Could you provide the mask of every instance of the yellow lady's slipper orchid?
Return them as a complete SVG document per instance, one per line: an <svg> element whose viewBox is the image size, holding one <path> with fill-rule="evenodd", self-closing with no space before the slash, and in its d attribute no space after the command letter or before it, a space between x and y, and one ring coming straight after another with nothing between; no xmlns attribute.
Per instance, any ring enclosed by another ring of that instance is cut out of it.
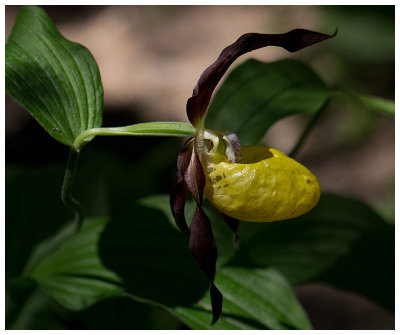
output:
<svg viewBox="0 0 400 335"><path fill-rule="evenodd" d="M294 218L307 212L315 206L319 199L321 191L317 178L304 166L275 149L264 146L245 146L241 148L242 157L240 163L230 163L225 156L217 153L210 153L206 162L205 170L206 178L205 195L216 208L223 213L239 220L254 222L269 222Z"/></svg>
<svg viewBox="0 0 400 335"><path fill-rule="evenodd" d="M213 131L205 128L205 116L214 90L229 67L238 57L250 51L269 46L278 46L292 52L333 37L336 33L328 35L301 29L296 29L284 34L263 34L251 33L242 35L238 40L224 49L215 62L202 73L186 105L187 116L191 124L197 129L196 136L188 140L178 156L177 164L178 170L174 186L171 191L170 204L175 221L180 230L189 236L189 248L196 262L210 282L210 294L212 309L212 325L218 320L222 312L223 296L214 283L218 253L210 221L202 207L203 193L217 209L224 214L224 218L237 240L238 220L258 222L267 222L288 219L304 214L316 205L320 196L320 186L316 177L306 168L277 150L262 146L241 147L236 134ZM184 209L188 192L192 195L196 203L196 210L189 228L186 222Z"/></svg>

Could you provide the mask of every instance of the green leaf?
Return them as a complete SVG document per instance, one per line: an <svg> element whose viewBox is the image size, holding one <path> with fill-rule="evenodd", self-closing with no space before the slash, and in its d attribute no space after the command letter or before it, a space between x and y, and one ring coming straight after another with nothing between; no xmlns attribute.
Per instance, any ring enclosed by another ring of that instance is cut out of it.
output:
<svg viewBox="0 0 400 335"><path fill-rule="evenodd" d="M34 6L23 6L19 12L5 49L6 69L6 89L9 95L29 112L53 138L67 145L72 146L76 137L86 130L96 127L100 127L102 122L103 96L103 90L99 72L95 59L85 47L67 40L58 31L54 24L41 8Z"/></svg>
<svg viewBox="0 0 400 335"><path fill-rule="evenodd" d="M383 225L366 234L352 246L351 252L337 261L334 266L320 276L318 280L322 281L343 289L357 292L380 304L393 312L395 311L395 301L394 297L395 289L395 242L394 225Z"/></svg>
<svg viewBox="0 0 400 335"><path fill-rule="evenodd" d="M221 321L217 322L212 328L209 324L210 312L199 311L196 307L178 308L177 313L192 327L198 329L286 329L294 328L297 329L311 329L311 326L305 313L299 304L290 286L285 278L277 271L271 268L248 269L237 267L222 267L217 272L215 283L222 293L224 297L223 311ZM211 303L208 295L201 299L201 304L206 310L211 310Z"/></svg>
<svg viewBox="0 0 400 335"><path fill-rule="evenodd" d="M353 99L364 107L372 111L377 112L384 114L395 115L395 105L394 101L387 99L370 95L366 95L360 94L345 88L338 88L338 93L343 93Z"/></svg>
<svg viewBox="0 0 400 335"><path fill-rule="evenodd" d="M337 66L344 66L344 71L349 72L351 76L362 71L369 72L371 68L381 69L388 64L393 64L394 70L395 54L395 7L391 6L336 6L321 6L317 9L320 13L321 21L325 27L338 26L340 32L338 38L333 39L327 46L326 53L340 62ZM368 81L368 73L359 79ZM363 30L358 28L363 26Z"/></svg>
<svg viewBox="0 0 400 335"><path fill-rule="evenodd" d="M217 129L234 131L239 137L242 145L249 145L258 143L270 127L277 121L285 117L296 114L311 114L317 112L326 102L330 95L330 90L309 67L298 61L290 59L269 63L264 63L256 60L250 59L237 67L230 73L215 95L209 108L206 120L207 126Z"/></svg>
<svg viewBox="0 0 400 335"><path fill-rule="evenodd" d="M84 322L84 329L97 330L126 330L130 329L151 330L172 330L181 329L185 326L177 318L171 317L171 314L158 306L140 303L128 297L118 297L105 300L75 314Z"/></svg>
<svg viewBox="0 0 400 335"><path fill-rule="evenodd" d="M73 310L78 310L86 308L98 301L110 297L123 295L123 289L118 285L119 277L115 274L103 266L98 256L98 250L97 243L100 235L108 220L99 218L87 220L78 233L71 235L70 231L71 223L68 223L65 228L52 238L41 243L35 251L40 253L39 256L34 252L25 275L38 281L45 292L46 292L66 307ZM54 248L54 240L58 241L58 247ZM43 254L42 250L49 250L48 254ZM47 248L50 244L51 248Z"/></svg>
<svg viewBox="0 0 400 335"><path fill-rule="evenodd" d="M222 217L220 212L211 205L207 199L204 199L203 208L210 220L212 226L214 238L215 238L218 249L218 255L217 266L223 266L226 262L232 258L235 252L235 249L233 241L233 234ZM138 200L138 204L161 211L165 216L174 229L179 230L173 217L170 205L170 200L168 195L154 195L145 197ZM185 205L185 214L186 222L190 224L196 208L196 204L194 200L189 198Z"/></svg>
<svg viewBox="0 0 400 335"><path fill-rule="evenodd" d="M321 280L344 288L362 293L389 308L393 307L394 287L394 227L384 221L369 207L357 201L333 195L324 194L315 208L306 215L290 220L273 223L241 223L239 231L241 242L236 258L232 260L231 264L253 267L273 266L283 273L293 285L316 280Z"/></svg>
<svg viewBox="0 0 400 335"><path fill-rule="evenodd" d="M27 275L37 280L46 292L69 309L84 309L105 298L113 296L128 296L140 302L155 304L164 308L190 326L197 329L257 329L310 328L309 322L285 278L273 269L220 268L217 272L216 282L225 297L222 318L211 328L212 313L208 292L209 284L205 277L197 267L188 249L187 237L171 227L166 217L160 211L141 206L131 206L130 210L106 224L106 220L100 219L86 220L81 230L75 235L66 238L58 248L32 265Z"/></svg>

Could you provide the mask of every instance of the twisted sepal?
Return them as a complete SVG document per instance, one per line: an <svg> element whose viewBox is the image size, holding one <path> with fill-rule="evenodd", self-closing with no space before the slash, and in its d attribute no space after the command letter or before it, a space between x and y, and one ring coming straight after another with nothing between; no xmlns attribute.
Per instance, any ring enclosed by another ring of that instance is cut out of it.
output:
<svg viewBox="0 0 400 335"><path fill-rule="evenodd" d="M283 34L264 34L250 33L242 35L237 41L225 48L215 62L206 69L199 78L198 82L193 91L192 97L188 99L186 107L188 119L195 127L201 127L203 121L213 92L215 88L231 64L240 56L251 51L268 46L276 46L281 47L291 52L295 52L311 45L336 36L336 32L332 35L324 34L303 29L296 29Z"/></svg>
<svg viewBox="0 0 400 335"><path fill-rule="evenodd" d="M170 205L176 224L180 230L189 236L189 248L197 264L207 277L211 285L210 290L210 294L213 315L212 324L216 322L221 314L223 297L215 285L214 280L218 254L214 237L209 219L201 207L206 180L205 175L194 144L197 139L196 138L189 141L179 153L177 162L178 170L174 185L171 191L170 200ZM189 231L184 214L184 210L188 192L190 192L196 202L196 209Z"/></svg>
<svg viewBox="0 0 400 335"><path fill-rule="evenodd" d="M198 206L201 206L203 198L204 189L206 181L205 175L203 169L203 168L196 150L192 150L192 152L188 167L184 173L184 179L189 190L192 195ZM197 140L195 137L194 141L196 142Z"/></svg>
<svg viewBox="0 0 400 335"><path fill-rule="evenodd" d="M193 149L193 141L189 141L180 152L178 155L177 164L178 169L174 184L171 190L170 197L170 204L172 213L174 217L176 223L179 229L188 236L191 235L185 219L184 212L185 205L188 193L188 188L185 179L185 173L187 170L190 163L191 158Z"/></svg>
<svg viewBox="0 0 400 335"><path fill-rule="evenodd" d="M214 281L216 269L216 263L218 254L214 237L209 219L201 207L197 206L190 228L190 233L189 248L195 260L199 267L205 274L211 283L210 294L213 315L212 324L216 322L220 316L222 309L222 303L223 299L222 295L215 285Z"/></svg>

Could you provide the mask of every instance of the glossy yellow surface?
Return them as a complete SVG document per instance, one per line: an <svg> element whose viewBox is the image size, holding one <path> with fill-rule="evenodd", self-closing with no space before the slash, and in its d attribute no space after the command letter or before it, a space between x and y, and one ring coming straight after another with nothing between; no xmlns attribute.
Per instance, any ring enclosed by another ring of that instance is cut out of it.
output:
<svg viewBox="0 0 400 335"><path fill-rule="evenodd" d="M263 146L243 146L242 151L242 158L240 163L229 163L223 154L209 154L203 164L207 178L205 189L205 195L218 210L236 219L253 222L269 222L293 218L306 213L315 206L319 199L321 191L317 178L305 167L277 150Z"/></svg>

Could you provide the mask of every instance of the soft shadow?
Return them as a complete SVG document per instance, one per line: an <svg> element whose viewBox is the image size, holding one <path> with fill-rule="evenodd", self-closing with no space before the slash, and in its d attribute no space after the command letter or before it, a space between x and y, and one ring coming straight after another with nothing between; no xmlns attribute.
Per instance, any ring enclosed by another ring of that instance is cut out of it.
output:
<svg viewBox="0 0 400 335"><path fill-rule="evenodd" d="M260 322L252 318L246 317L242 315L234 313L221 312L221 317L224 318L229 318L242 322L259 330L262 329L269 329L269 328ZM207 311L201 307L191 306L190 309L196 311L200 311L204 313L210 313L210 319L211 317L211 311ZM215 324L218 325L218 324L219 323Z"/></svg>
<svg viewBox="0 0 400 335"><path fill-rule="evenodd" d="M133 206L129 211L112 220L101 235L99 243L99 254L105 266L120 276L128 292L138 297L151 300L162 304L168 307L181 306L189 306L198 301L205 294L209 287L209 283L197 267L188 249L188 239L171 226L164 214L157 210L139 206Z"/></svg>

